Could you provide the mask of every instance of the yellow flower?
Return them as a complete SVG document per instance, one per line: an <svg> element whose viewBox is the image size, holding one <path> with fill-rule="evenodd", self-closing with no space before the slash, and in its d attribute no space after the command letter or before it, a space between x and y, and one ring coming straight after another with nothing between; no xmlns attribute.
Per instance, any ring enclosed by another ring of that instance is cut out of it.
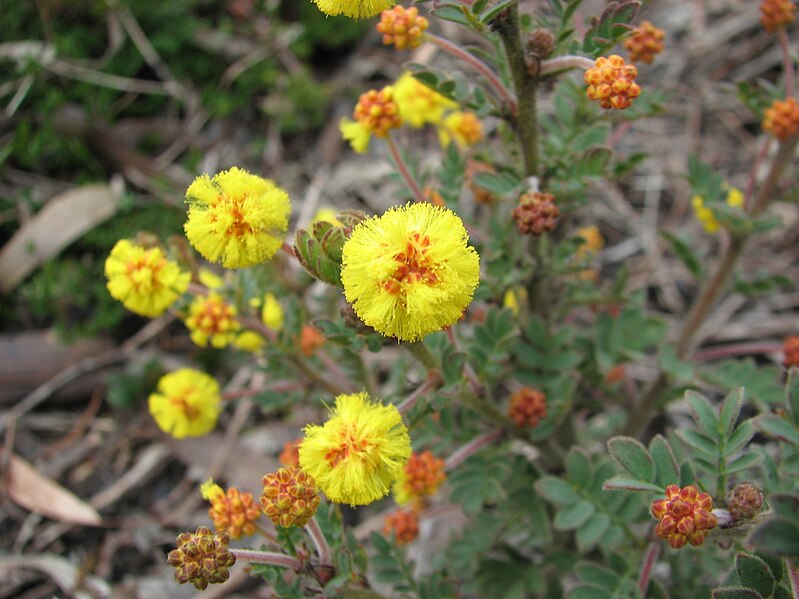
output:
<svg viewBox="0 0 799 599"><path fill-rule="evenodd" d="M728 206L735 208L742 208L744 204L744 196L741 190L737 188L730 187L727 194L726 198L726 202Z"/></svg>
<svg viewBox="0 0 799 599"><path fill-rule="evenodd" d="M210 342L213 347L222 348L234 341L241 327L236 319L237 311L235 307L227 303L219 294L212 292L207 296L197 296L189 307L189 315L185 320L186 327L190 328L192 341L199 346L204 347Z"/></svg>
<svg viewBox="0 0 799 599"><path fill-rule="evenodd" d="M438 124L442 121L445 111L458 108L457 103L449 99L422 83L409 72L404 72L398 79L393 87L393 98L398 107L400 116L403 122L407 122L412 127L421 128L427 123Z"/></svg>
<svg viewBox="0 0 799 599"><path fill-rule="evenodd" d="M290 201L287 193L272 182L235 167L211 177L205 174L195 179L186 192L186 200L189 205L188 218L184 228L187 238L194 248L210 262L219 262L226 268L238 268L256 265L272 258L281 246L287 229L290 210Z"/></svg>
<svg viewBox="0 0 799 599"><path fill-rule="evenodd" d="M510 309L514 316L518 317L520 313L522 304L526 304L528 299L528 294L527 289L518 285L517 286L511 287L506 290L503 299L503 307Z"/></svg>
<svg viewBox="0 0 799 599"><path fill-rule="evenodd" d="M719 224L712 210L705 206L704 199L700 196L697 195L692 198L692 205L697 218L700 222L706 232L711 234L716 232L719 228Z"/></svg>
<svg viewBox="0 0 799 599"><path fill-rule="evenodd" d="M149 396L149 410L160 429L178 439L188 437L201 436L210 432L216 424L220 410L219 386L213 378L203 372L191 369L182 369L162 376L157 385L157 392Z"/></svg>
<svg viewBox="0 0 799 599"><path fill-rule="evenodd" d="M282 307L276 298L272 293L267 293L264 298L261 314L261 320L268 328L278 333L283 328L284 315Z"/></svg>
<svg viewBox="0 0 799 599"><path fill-rule="evenodd" d="M425 202L391 209L382 216L370 218L357 225L343 249L343 267L341 273L345 296L361 320L382 334L403 340L414 341L451 325L458 320L469 303L479 280L479 258L475 250L467 245L467 233L461 219L452 211Z"/></svg>
<svg viewBox="0 0 799 599"><path fill-rule="evenodd" d="M356 505L366 505L386 495L391 485L407 462L411 454L411 447L408 432L396 407L371 401L366 392L338 396L330 418L324 425L309 425L304 428L305 436L299 448L299 466L315 479L320 487L331 501Z"/></svg>
<svg viewBox="0 0 799 599"><path fill-rule="evenodd" d="M343 138L350 142L351 147L358 153L365 153L368 149L371 136L371 130L362 123L346 118L342 118L339 123L339 127Z"/></svg>
<svg viewBox="0 0 799 599"><path fill-rule="evenodd" d="M576 233L583 241L577 249L575 253L575 259L579 262L589 259L600 251L604 245L604 241L598 227L592 225L577 229Z"/></svg>
<svg viewBox="0 0 799 599"><path fill-rule="evenodd" d="M328 207L323 207L318 209L311 222L311 225L318 222L327 222L335 226L340 227L344 225L337 219L337 212L335 209Z"/></svg>
<svg viewBox="0 0 799 599"><path fill-rule="evenodd" d="M212 290L218 290L224 286L224 279L211 270L202 266L198 273L198 278L201 284Z"/></svg>
<svg viewBox="0 0 799 599"><path fill-rule="evenodd" d="M250 330L245 330L238 335L233 342L233 346L240 350L255 353L261 350L267 342L260 334Z"/></svg>
<svg viewBox="0 0 799 599"><path fill-rule="evenodd" d="M169 308L187 289L192 275L186 272L182 272L176 263L168 260L160 248L154 247L149 249L135 245L128 240L120 240L115 245L105 263L105 274L108 280L107 287L111 296L118 300L128 309L138 314L149 317L157 317Z"/></svg>
<svg viewBox="0 0 799 599"><path fill-rule="evenodd" d="M395 0L314 0L320 10L326 14L331 16L344 15L353 18L366 18L375 16L379 14L384 10L391 8L395 4Z"/></svg>
<svg viewBox="0 0 799 599"><path fill-rule="evenodd" d="M450 114L444 119L439 131L439 139L442 146L447 147L453 138L459 148L463 149L475 144L483 139L483 130L482 123L472 111L455 111Z"/></svg>

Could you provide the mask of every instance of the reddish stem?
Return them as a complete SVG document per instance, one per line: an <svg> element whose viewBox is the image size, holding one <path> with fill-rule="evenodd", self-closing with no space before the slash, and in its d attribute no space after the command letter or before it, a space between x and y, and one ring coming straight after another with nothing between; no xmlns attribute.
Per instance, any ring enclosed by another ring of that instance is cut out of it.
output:
<svg viewBox="0 0 799 599"><path fill-rule="evenodd" d="M415 201L420 202L425 202L424 195L418 184L412 176L409 169L405 163L397 146L390 134L385 137L388 147L399 173L414 196Z"/></svg>
<svg viewBox="0 0 799 599"><path fill-rule="evenodd" d="M447 473L457 467L483 447L492 443L502 438L505 434L503 429L494 429L476 437L455 451L446 459L444 469Z"/></svg>
<svg viewBox="0 0 799 599"><path fill-rule="evenodd" d="M262 551L249 549L242 549L232 548L228 551L238 559L251 563L257 563L274 565L291 569L297 571L302 569L303 563L297 558L279 553Z"/></svg>
<svg viewBox="0 0 799 599"><path fill-rule="evenodd" d="M330 547L314 515L307 523L305 527L315 545L322 566L332 566L332 556Z"/></svg>
<svg viewBox="0 0 799 599"><path fill-rule="evenodd" d="M572 55L564 55L548 60L542 62L539 71L539 76L543 76L561 70L576 68L586 70L595 67L595 62L587 57Z"/></svg>
<svg viewBox="0 0 799 599"><path fill-rule="evenodd" d="M726 357L756 354L766 354L779 352L783 351L783 345L775 343L743 343L739 344L729 345L709 348L694 353L690 358L694 361L711 361Z"/></svg>
<svg viewBox="0 0 799 599"><path fill-rule="evenodd" d="M785 27L780 27L778 34L778 38L783 60L783 66L785 81L785 88L786 98L794 97L796 92L795 85L795 77L793 61L790 55L789 41Z"/></svg>
<svg viewBox="0 0 799 599"><path fill-rule="evenodd" d="M641 568L638 580L638 587L642 595L645 596L654 566L659 556L661 548L661 542L654 541L649 543Z"/></svg>
<svg viewBox="0 0 799 599"><path fill-rule="evenodd" d="M405 414L415 406L419 398L434 390L440 386L441 380L437 370L430 370L428 373L428 377L423 384L413 391L410 395L397 405L397 409L401 414Z"/></svg>

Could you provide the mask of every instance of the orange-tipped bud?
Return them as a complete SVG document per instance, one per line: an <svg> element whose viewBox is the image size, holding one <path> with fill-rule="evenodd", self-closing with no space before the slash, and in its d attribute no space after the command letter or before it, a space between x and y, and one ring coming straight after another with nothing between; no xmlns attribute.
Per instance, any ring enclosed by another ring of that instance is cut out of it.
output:
<svg viewBox="0 0 799 599"><path fill-rule="evenodd" d="M537 425L541 419L546 416L546 397L544 393L536 389L529 387L524 387L511 395L508 413L509 417L520 427L533 427Z"/></svg>
<svg viewBox="0 0 799 599"><path fill-rule="evenodd" d="M298 467L299 463L299 446L302 441L302 438L297 438L293 440L285 442L282 451L278 457L281 464L285 467Z"/></svg>
<svg viewBox="0 0 799 599"><path fill-rule="evenodd" d="M656 27L650 21L643 21L640 26L635 29L633 35L625 40L624 45L628 51L632 62L643 62L648 64L653 62L655 56L663 51L665 34L662 30Z"/></svg>
<svg viewBox="0 0 799 599"><path fill-rule="evenodd" d="M412 542L418 535L419 530L418 525L418 516L415 511L399 509L385 517L383 531L384 535L394 534L395 542L399 545L404 545Z"/></svg>
<svg viewBox="0 0 799 599"><path fill-rule="evenodd" d="M316 483L312 477L298 467L281 468L276 472L265 475L262 480L264 489L261 498L262 509L275 525L287 528L294 525L302 527L307 523L317 510L320 500Z"/></svg>
<svg viewBox="0 0 799 599"><path fill-rule="evenodd" d="M735 520L748 519L752 518L762 510L764 501L764 495L761 488L754 483L746 481L738 484L733 488L727 500L727 509Z"/></svg>
<svg viewBox="0 0 799 599"><path fill-rule="evenodd" d="M659 499L652 502L651 507L651 513L659 522L655 528L656 535L668 541L672 548L679 548L688 543L695 546L701 545L709 531L718 525L718 519L712 512L712 497L706 493L700 493L694 484L681 488L676 485L668 485L665 490L666 499Z"/></svg>
<svg viewBox="0 0 799 599"><path fill-rule="evenodd" d="M799 132L799 103L792 97L783 101L775 99L770 108L766 109L764 114L763 129L775 136L778 140L783 141L791 137Z"/></svg>
<svg viewBox="0 0 799 599"><path fill-rule="evenodd" d="M377 31L383 34L383 45L394 45L397 50L416 49L422 42L422 35L429 25L428 19L419 16L417 7L404 8L398 5L391 9L385 10L381 13L381 19L377 26Z"/></svg>
<svg viewBox="0 0 799 599"><path fill-rule="evenodd" d="M635 82L637 75L637 68L631 65L626 65L624 59L616 54L609 57L600 57L595 60L595 67L585 70L584 81L588 86L586 93L591 100L598 101L601 107L607 109L625 109L629 107L634 99L640 95L642 89Z"/></svg>
<svg viewBox="0 0 799 599"><path fill-rule="evenodd" d="M790 368L792 366L799 367L799 336L793 335L784 339L784 361L783 363L786 368Z"/></svg>
<svg viewBox="0 0 799 599"><path fill-rule="evenodd" d="M415 508L423 507L423 498L435 495L439 487L446 479L444 468L445 464L444 460L435 457L428 449L419 453L412 454L408 462L394 483L394 495L396 502L402 505L412 504Z"/></svg>
<svg viewBox="0 0 799 599"><path fill-rule="evenodd" d="M255 503L251 493L241 493L235 488L229 488L226 493L219 486L209 482L203 488L203 496L212 504L207 513L213 521L217 532L227 532L232 539L236 540L244 536L249 536L255 533L255 524L261 513L259 506Z"/></svg>
<svg viewBox="0 0 799 599"><path fill-rule="evenodd" d="M195 533L181 533L177 538L177 548L168 554L168 563L176 568L175 575L176 581L181 584L192 582L197 589L202 590L206 589L209 583L223 583L230 577L228 569L235 564L236 557L228 551L229 538L228 534L223 532L215 534L207 527L202 526L197 529Z"/></svg>
<svg viewBox="0 0 799 599"><path fill-rule="evenodd" d="M301 351L305 356L309 357L313 355L315 351L325 344L325 338L321 331L313 325L305 324L301 329L299 342Z"/></svg>
<svg viewBox="0 0 799 599"><path fill-rule="evenodd" d="M763 0L760 8L761 14L760 21L765 30L769 33L775 33L781 28L795 21L795 17L796 5L790 0Z"/></svg>
<svg viewBox="0 0 799 599"><path fill-rule="evenodd" d="M519 231L523 234L531 234L537 236L555 229L561 213L555 203L555 198L553 194L538 192L532 192L521 195L519 199L519 205L513 210L512 215Z"/></svg>
<svg viewBox="0 0 799 599"><path fill-rule="evenodd" d="M423 191L424 198L432 204L436 206L445 207L446 204L442 196L438 191L431 187L426 186Z"/></svg>
<svg viewBox="0 0 799 599"><path fill-rule="evenodd" d="M370 90L360 95L353 114L356 121L368 130L378 137L386 137L391 129L398 128L402 122L397 104L393 101L393 90L390 85L380 90Z"/></svg>

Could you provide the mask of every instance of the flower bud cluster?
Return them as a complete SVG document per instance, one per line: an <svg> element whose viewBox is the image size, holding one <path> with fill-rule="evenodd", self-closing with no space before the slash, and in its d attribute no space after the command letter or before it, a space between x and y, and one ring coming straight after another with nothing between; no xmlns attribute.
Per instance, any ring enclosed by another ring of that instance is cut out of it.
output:
<svg viewBox="0 0 799 599"><path fill-rule="evenodd" d="M419 530L419 521L418 514L413 510L407 510L399 509L385 517L383 531L384 535L394 534L395 542L399 545L403 545L411 543L418 536Z"/></svg>
<svg viewBox="0 0 799 599"><path fill-rule="evenodd" d="M655 500L651 506L651 513L659 522L655 529L656 536L668 540L671 547L676 548L682 547L687 543L696 546L703 544L705 538L710 530L717 526L718 520L712 512L712 497L706 493L700 493L694 484L682 488L672 484L665 488L666 499Z"/></svg>
<svg viewBox="0 0 799 599"><path fill-rule="evenodd" d="M226 493L217 485L211 484L203 495L211 504L208 513L218 531L223 531L228 533L232 539L236 540L244 536L249 536L255 534L255 523L261 515L260 507L255 503L251 493L241 493L235 488L229 488Z"/></svg>
<svg viewBox="0 0 799 599"><path fill-rule="evenodd" d="M278 470L263 477L263 493L261 497L261 504L264 512L276 526L287 528L294 525L302 527L308 522L315 513L320 502L317 485L314 479L304 471L293 467L286 467Z"/></svg>
<svg viewBox="0 0 799 599"><path fill-rule="evenodd" d="M775 100L769 108L765 110L764 116L763 129L775 136L778 140L783 141L791 137L799 132L799 103L792 97L783 101L779 100Z"/></svg>
<svg viewBox="0 0 799 599"><path fill-rule="evenodd" d="M429 27L428 19L419 16L417 7L404 8L398 5L381 13L381 19L377 26L377 31L383 34L383 45L394 45L397 50L415 49L421 44L423 32Z"/></svg>
<svg viewBox="0 0 799 599"><path fill-rule="evenodd" d="M236 557L228 551L229 537L225 532L215 534L207 527L201 526L193 533L181 533L177 538L177 548L168 553L168 563L176 568L175 575L176 581L181 584L192 582L197 589L202 590L206 589L209 583L223 583L230 577L228 569L235 564Z"/></svg>
<svg viewBox="0 0 799 599"><path fill-rule="evenodd" d="M633 35L625 40L624 45L629 53L631 62L643 62L649 64L653 62L655 56L663 51L665 34L664 31L656 27L649 21L643 21L640 26L635 29Z"/></svg>
<svg viewBox="0 0 799 599"><path fill-rule="evenodd" d="M784 355L784 361L783 363L786 368L790 368L792 366L799 367L799 335L792 335L785 338L783 347Z"/></svg>
<svg viewBox="0 0 799 599"><path fill-rule="evenodd" d="M554 52L556 45L555 35L549 30L545 28L538 28L531 31L526 42L528 52L533 55L542 60L547 58Z"/></svg>
<svg viewBox="0 0 799 599"><path fill-rule="evenodd" d="M792 0L763 0L760 8L761 14L760 21L765 30L769 33L775 33L782 27L795 21L795 16L796 6Z"/></svg>
<svg viewBox="0 0 799 599"><path fill-rule="evenodd" d="M354 117L357 122L378 137L386 137L391 129L398 128L402 123L397 104L393 101L393 89L390 85L380 90L370 90L360 95L359 99L354 110Z"/></svg>
<svg viewBox="0 0 799 599"><path fill-rule="evenodd" d="M764 495L761 488L757 485L751 482L746 481L738 484L731 491L727 499L727 509L735 520L750 519L760 512L763 506L764 500Z"/></svg>
<svg viewBox="0 0 799 599"><path fill-rule="evenodd" d="M625 109L629 107L634 99L640 95L642 89L635 82L637 75L637 68L632 65L626 65L624 59L616 54L609 57L600 57L596 59L594 67L586 70L583 81L588 84L587 93L588 97L592 100L598 101L601 107L607 109Z"/></svg>
<svg viewBox="0 0 799 599"><path fill-rule="evenodd" d="M528 192L519 197L519 205L513 211L512 216L519 230L523 234L539 235L554 230L560 215L560 211L555 203L555 198L553 194L538 192Z"/></svg>
<svg viewBox="0 0 799 599"><path fill-rule="evenodd" d="M508 412L508 416L520 427L535 427L546 415L546 397L544 393L536 389L529 387L524 387L511 395Z"/></svg>

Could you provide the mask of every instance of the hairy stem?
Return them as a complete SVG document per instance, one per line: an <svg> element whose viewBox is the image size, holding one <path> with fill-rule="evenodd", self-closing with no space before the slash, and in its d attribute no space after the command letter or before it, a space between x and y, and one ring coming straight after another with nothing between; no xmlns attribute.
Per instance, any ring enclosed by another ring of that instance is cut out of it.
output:
<svg viewBox="0 0 799 599"><path fill-rule="evenodd" d="M419 398L436 389L441 385L441 378L437 370L428 370L428 376L424 383L411 393L410 395L397 405L397 409L401 414L405 414L415 406Z"/></svg>
<svg viewBox="0 0 799 599"><path fill-rule="evenodd" d="M503 429L493 429L476 437L452 453L445 461L444 470L448 472L456 468L465 461L469 457L473 455L483 447L503 438L505 433Z"/></svg>
<svg viewBox="0 0 799 599"><path fill-rule="evenodd" d="M279 553L247 549L230 548L229 552L235 556L238 561L245 561L251 563L268 564L288 568L297 571L302 570L303 564L299 559Z"/></svg>
<svg viewBox="0 0 799 599"><path fill-rule="evenodd" d="M390 153L399 173L412 193L415 201L420 202L425 202L424 194L416 181L411 174L410 170L404 160L398 147L389 133L385 139L387 143Z"/></svg>
<svg viewBox="0 0 799 599"><path fill-rule="evenodd" d="M320 564L324 566L332 566L332 556L330 547L314 515L305 526L305 528L312 540L319 556Z"/></svg>
<svg viewBox="0 0 799 599"><path fill-rule="evenodd" d="M642 596L646 596L646 591L649 585L653 568L659 556L661 547L661 542L653 541L648 544L641 568L637 584Z"/></svg>
<svg viewBox="0 0 799 599"><path fill-rule="evenodd" d="M784 26L779 28L778 38L782 55L785 86L785 92L786 98L795 97L796 92L794 67L793 60L790 54L790 49L788 36Z"/></svg>
<svg viewBox="0 0 799 599"><path fill-rule="evenodd" d="M574 55L563 55L549 60L543 61L540 66L538 73L539 76L544 76L558 71L575 68L586 70L595 67L595 62L586 57Z"/></svg>

